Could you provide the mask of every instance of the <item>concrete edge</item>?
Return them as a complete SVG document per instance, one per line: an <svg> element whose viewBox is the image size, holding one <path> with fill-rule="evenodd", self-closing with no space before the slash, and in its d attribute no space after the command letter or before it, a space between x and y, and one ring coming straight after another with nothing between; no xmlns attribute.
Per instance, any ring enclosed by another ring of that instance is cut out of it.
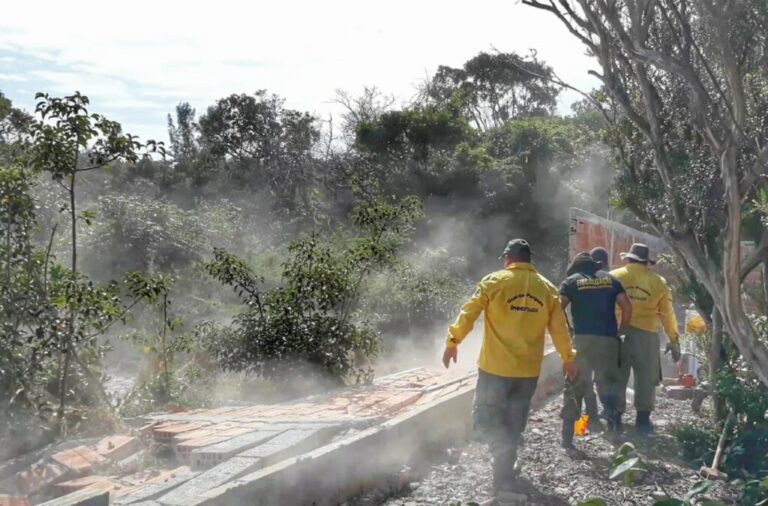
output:
<svg viewBox="0 0 768 506"><path fill-rule="evenodd" d="M293 458L287 459L213 489L198 497L194 505L269 504L339 504L382 482L382 477L397 474L401 468L415 456L431 447L444 447L466 439L471 429L471 416L475 385L471 384L432 402L340 440ZM534 399L536 403L561 390L563 382L561 360L553 349L545 353L542 369ZM469 373L464 378L471 378L476 373Z"/></svg>

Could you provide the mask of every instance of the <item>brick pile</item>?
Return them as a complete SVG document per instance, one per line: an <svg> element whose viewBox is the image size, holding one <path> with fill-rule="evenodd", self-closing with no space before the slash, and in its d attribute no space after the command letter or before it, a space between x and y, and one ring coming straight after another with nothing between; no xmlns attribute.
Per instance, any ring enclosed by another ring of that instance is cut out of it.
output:
<svg viewBox="0 0 768 506"><path fill-rule="evenodd" d="M114 435L90 445L82 445L60 451L16 474L16 489L24 494L41 496L40 492L67 497L86 491L107 491L111 504L127 505L150 501L165 505L182 505L201 491L227 483L251 472L317 448L350 429L362 429L457 391L473 382L474 377L453 372L413 369L379 379L369 386L347 388L289 403L201 409L157 415L148 418L136 437L127 435ZM137 458L141 450L150 442L162 444L173 450L178 468L149 472L128 471L120 464ZM23 498L5 499L0 496L0 506L22 504Z"/></svg>

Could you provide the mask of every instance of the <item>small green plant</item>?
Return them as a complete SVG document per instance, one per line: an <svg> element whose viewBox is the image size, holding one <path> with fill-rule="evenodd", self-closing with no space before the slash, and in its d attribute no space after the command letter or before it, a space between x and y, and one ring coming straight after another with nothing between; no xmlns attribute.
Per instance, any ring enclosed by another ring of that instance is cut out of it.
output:
<svg viewBox="0 0 768 506"><path fill-rule="evenodd" d="M641 467L641 458L637 453L634 445L628 442L621 445L617 451L616 456L612 463L609 479L613 480L622 478L626 486L633 486L642 473L647 471Z"/></svg>
<svg viewBox="0 0 768 506"><path fill-rule="evenodd" d="M719 501L699 498L700 496L706 493L711 487L711 482L703 481L699 481L694 483L683 499L670 497L653 503L653 506L726 506L726 503Z"/></svg>
<svg viewBox="0 0 768 506"><path fill-rule="evenodd" d="M764 506L768 505L768 476L761 480L749 480L740 484L739 504L753 504L757 506Z"/></svg>

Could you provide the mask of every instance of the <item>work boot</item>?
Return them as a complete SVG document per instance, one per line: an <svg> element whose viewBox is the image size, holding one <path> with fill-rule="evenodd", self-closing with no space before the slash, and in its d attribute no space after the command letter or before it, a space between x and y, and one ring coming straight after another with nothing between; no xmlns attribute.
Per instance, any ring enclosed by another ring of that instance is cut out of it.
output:
<svg viewBox="0 0 768 506"><path fill-rule="evenodd" d="M649 436L654 432L654 428L650 420L650 411L638 411L636 417L636 431L638 435L645 436Z"/></svg>
<svg viewBox="0 0 768 506"><path fill-rule="evenodd" d="M583 460L586 458L586 454L582 451L576 448L573 443L574 437L574 420L565 420L564 418L562 426L562 438L561 445L565 450L567 456L575 460Z"/></svg>
<svg viewBox="0 0 768 506"><path fill-rule="evenodd" d="M574 433L574 428L575 420L563 419L561 432L562 436L561 445L564 448L568 448L573 447Z"/></svg>

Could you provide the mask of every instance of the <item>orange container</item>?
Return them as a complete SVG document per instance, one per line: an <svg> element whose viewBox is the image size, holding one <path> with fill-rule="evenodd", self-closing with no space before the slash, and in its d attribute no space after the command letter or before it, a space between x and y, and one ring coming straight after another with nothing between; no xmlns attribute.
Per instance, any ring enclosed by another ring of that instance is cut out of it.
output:
<svg viewBox="0 0 768 506"><path fill-rule="evenodd" d="M577 436L585 436L589 434L588 425L589 419L589 415L583 414L579 419L574 422L574 434Z"/></svg>
<svg viewBox="0 0 768 506"><path fill-rule="evenodd" d="M680 376L678 381L680 385L688 388L692 388L696 386L696 381L694 377L690 374L686 374Z"/></svg>

